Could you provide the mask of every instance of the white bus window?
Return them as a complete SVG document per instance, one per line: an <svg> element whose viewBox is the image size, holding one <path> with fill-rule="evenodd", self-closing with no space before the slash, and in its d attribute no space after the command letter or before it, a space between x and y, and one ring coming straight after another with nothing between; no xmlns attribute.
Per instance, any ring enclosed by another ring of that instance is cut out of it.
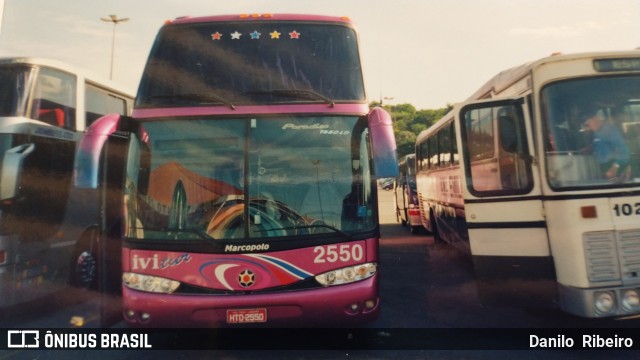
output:
<svg viewBox="0 0 640 360"><path fill-rule="evenodd" d="M437 169L439 166L439 159L438 146L437 137L435 136L428 139L428 145L429 153L428 151L429 159L429 168L432 169Z"/></svg>
<svg viewBox="0 0 640 360"><path fill-rule="evenodd" d="M463 141L466 145L467 171L470 181L468 185L471 192L479 196L520 194L528 192L532 186L532 181L529 156L523 118L515 105L495 106L474 108L464 112L464 122Z"/></svg>
<svg viewBox="0 0 640 360"><path fill-rule="evenodd" d="M452 138L451 139L452 145L451 154L452 158L451 165L455 166L459 165L459 158L458 151L457 136L456 129L453 122L449 125L449 126L451 130L450 130Z"/></svg>
<svg viewBox="0 0 640 360"><path fill-rule="evenodd" d="M492 158L494 153L494 135L492 122L491 109L476 109L467 113L465 117L467 128L467 137L470 157L471 161L477 161Z"/></svg>
<svg viewBox="0 0 640 360"><path fill-rule="evenodd" d="M447 167L451 165L451 140L450 127L447 126L439 131L437 136L439 144L440 164L441 167Z"/></svg>
<svg viewBox="0 0 640 360"><path fill-rule="evenodd" d="M112 113L127 114L127 108L125 100L97 87L87 84L86 87L85 103L86 113L86 126L88 126L100 117L106 114Z"/></svg>
<svg viewBox="0 0 640 360"><path fill-rule="evenodd" d="M26 103L30 92L33 76L35 72L33 68L21 65L14 65L10 66L0 66L0 116L25 116Z"/></svg>
<svg viewBox="0 0 640 360"><path fill-rule="evenodd" d="M417 164L418 170L423 171L428 169L428 158L429 160L428 141L424 141L418 145L417 148Z"/></svg>
<svg viewBox="0 0 640 360"><path fill-rule="evenodd" d="M42 121L54 126L69 129L75 129L76 95L76 77L70 74L42 67L38 74L32 108L32 118Z"/></svg>
<svg viewBox="0 0 640 360"><path fill-rule="evenodd" d="M599 186L624 186L640 182L640 170L638 164L640 157L639 141L640 109L640 76L579 79L550 84L542 90L542 101L545 138L545 157L549 184L555 189L566 189Z"/></svg>

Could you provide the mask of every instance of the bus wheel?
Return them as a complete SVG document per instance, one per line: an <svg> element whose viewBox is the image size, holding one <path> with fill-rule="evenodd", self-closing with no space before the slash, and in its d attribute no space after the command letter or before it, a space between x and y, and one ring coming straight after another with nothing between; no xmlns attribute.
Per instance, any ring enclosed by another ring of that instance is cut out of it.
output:
<svg viewBox="0 0 640 360"><path fill-rule="evenodd" d="M89 251L84 251L77 255L73 270L73 282L75 286L80 288L87 289L91 289L95 287L96 280L97 276L97 262L95 258Z"/></svg>
<svg viewBox="0 0 640 360"><path fill-rule="evenodd" d="M431 231L434 241L434 243L439 244L445 243L439 233L436 223L435 215L432 210L432 212L430 212L430 223Z"/></svg>
<svg viewBox="0 0 640 360"><path fill-rule="evenodd" d="M84 289L97 289L97 258L94 251L91 250L98 247L98 238L99 234L97 228L91 228L82 235L71 258L71 276L70 281L72 286Z"/></svg>

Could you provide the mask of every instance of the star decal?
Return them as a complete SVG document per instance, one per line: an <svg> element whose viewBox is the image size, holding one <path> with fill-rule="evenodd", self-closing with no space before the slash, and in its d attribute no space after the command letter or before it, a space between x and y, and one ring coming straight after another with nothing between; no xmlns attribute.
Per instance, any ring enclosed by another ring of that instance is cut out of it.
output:
<svg viewBox="0 0 640 360"><path fill-rule="evenodd" d="M274 31L270 33L270 38L273 39L280 39L281 33L277 31Z"/></svg>
<svg viewBox="0 0 640 360"><path fill-rule="evenodd" d="M299 38L301 34L299 33L295 30L291 32L290 31L289 35L291 39L299 39Z"/></svg>
<svg viewBox="0 0 640 360"><path fill-rule="evenodd" d="M237 31L234 31L236 32L229 34L231 35L231 39L235 39L236 40L241 39L239 38L243 35Z"/></svg>
<svg viewBox="0 0 640 360"><path fill-rule="evenodd" d="M220 40L223 34L222 34L218 32L211 34L212 40Z"/></svg>
<svg viewBox="0 0 640 360"><path fill-rule="evenodd" d="M259 39L262 34L256 30L254 32L250 33L251 39Z"/></svg>

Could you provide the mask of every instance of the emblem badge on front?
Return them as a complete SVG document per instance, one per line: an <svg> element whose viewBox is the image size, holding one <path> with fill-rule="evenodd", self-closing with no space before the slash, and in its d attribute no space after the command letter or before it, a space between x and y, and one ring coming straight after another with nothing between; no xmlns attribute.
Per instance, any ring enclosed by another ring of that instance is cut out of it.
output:
<svg viewBox="0 0 640 360"><path fill-rule="evenodd" d="M253 285L255 280L255 276L253 272L251 270L245 269L238 275L238 279L239 283L242 287L249 287Z"/></svg>

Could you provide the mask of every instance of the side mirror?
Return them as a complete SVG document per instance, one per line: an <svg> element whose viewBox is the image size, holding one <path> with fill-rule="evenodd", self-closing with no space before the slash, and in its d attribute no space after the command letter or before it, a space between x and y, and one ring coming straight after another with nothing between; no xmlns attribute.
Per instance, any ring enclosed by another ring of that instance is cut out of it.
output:
<svg viewBox="0 0 640 360"><path fill-rule="evenodd" d="M377 178L398 177L398 164L396 151L397 147L391 118L388 112L378 107L371 110L368 116L369 129L371 137L371 144L373 159L373 165L375 174Z"/></svg>
<svg viewBox="0 0 640 360"><path fill-rule="evenodd" d="M94 189L98 187L98 179L100 168L100 157L103 148L109 136L115 132L124 116L117 114L108 114L98 119L86 130L79 144L76 152L73 177L75 186L79 188Z"/></svg>
<svg viewBox="0 0 640 360"><path fill-rule="evenodd" d="M3 158L0 180L0 200L4 200L14 198L18 192L18 186L24 159L35 150L35 145L31 143L23 144L12 148L6 151Z"/></svg>

